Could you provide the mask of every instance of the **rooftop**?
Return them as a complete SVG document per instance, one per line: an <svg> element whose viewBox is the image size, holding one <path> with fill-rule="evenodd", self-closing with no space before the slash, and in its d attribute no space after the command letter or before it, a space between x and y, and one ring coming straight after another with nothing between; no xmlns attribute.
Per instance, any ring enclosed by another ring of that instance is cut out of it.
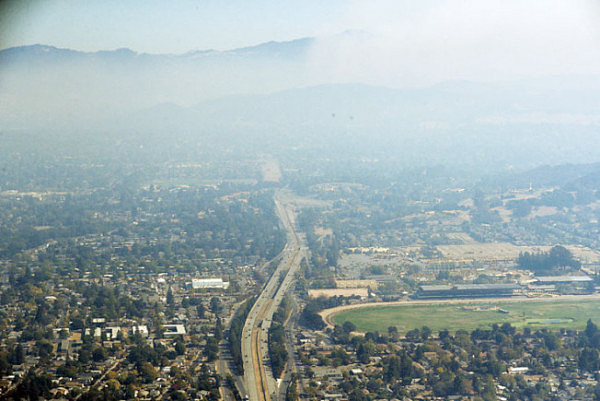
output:
<svg viewBox="0 0 600 401"><path fill-rule="evenodd" d="M481 290L507 290L516 289L520 288L519 285L511 283L503 283L501 284L470 284L448 285L421 285L420 288L423 291L458 291Z"/></svg>
<svg viewBox="0 0 600 401"><path fill-rule="evenodd" d="M590 277L585 275L581 275L577 276L542 276L536 277L537 282L545 283L556 282L590 282L594 280Z"/></svg>

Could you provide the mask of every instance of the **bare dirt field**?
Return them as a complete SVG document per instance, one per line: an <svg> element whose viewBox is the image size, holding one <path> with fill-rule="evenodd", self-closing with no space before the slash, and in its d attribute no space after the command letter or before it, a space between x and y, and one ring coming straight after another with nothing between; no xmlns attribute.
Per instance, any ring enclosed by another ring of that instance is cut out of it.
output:
<svg viewBox="0 0 600 401"><path fill-rule="evenodd" d="M281 179L282 175L279 164L274 158L270 160L266 160L261 166L261 171L264 181L269 182L277 182Z"/></svg>
<svg viewBox="0 0 600 401"><path fill-rule="evenodd" d="M482 261L499 261L516 260L521 252L530 252L535 253L548 251L552 246L518 246L508 243L471 243L473 244L455 245L443 245L437 246L438 250L443 254L445 260L457 262L466 262L475 260ZM600 263L600 252L578 245L565 245L573 254L575 258L585 263Z"/></svg>

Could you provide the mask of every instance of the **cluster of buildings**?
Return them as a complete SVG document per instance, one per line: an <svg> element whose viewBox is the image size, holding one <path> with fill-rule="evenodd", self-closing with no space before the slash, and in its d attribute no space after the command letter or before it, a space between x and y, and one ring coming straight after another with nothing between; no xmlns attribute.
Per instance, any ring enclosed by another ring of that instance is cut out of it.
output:
<svg viewBox="0 0 600 401"><path fill-rule="evenodd" d="M46 327L52 327L52 334L45 333L43 338L24 338L37 330L17 322L18 316L30 315L32 305L15 300L8 308L4 308L2 317L5 331L0 336L0 352L12 352L18 344L24 356L18 364L13 364L0 379L0 396L15 390L31 368L39 374L47 374L52 379L52 395L58 397L69 397L89 390L92 386L101 387L107 380L129 374L133 365L126 363L129 353L137 345L133 342L136 337L153 348L159 346L172 357L165 366L156 365L151 368L158 374L151 382L135 387L135 393L138 398L154 399L171 390L173 383L171 368L175 367L182 371L188 371L206 363L213 372L215 363L209 363L203 351L207 335L212 337L217 317L214 312L214 305L218 305L219 311L225 317L231 313L233 304L238 300L225 292L230 283L219 278L192 278L188 283L185 276L170 274L147 274L136 277L116 277L109 275L94 277L88 274L82 274L75 281L44 284L42 296L48 308L61 305L68 311L48 321ZM118 289L119 295L141 301L144 309L136 310L142 317L128 316L128 310L120 309L118 317L109 317L103 314L104 306L93 298L86 298L85 287ZM174 347L177 341L185 345L186 351L181 355L177 354ZM4 276L0 283L3 291L9 290L11 285ZM71 363L84 367L66 372L64 367ZM46 357L39 352L42 345L47 346ZM168 292L172 293L172 304L167 304Z"/></svg>
<svg viewBox="0 0 600 401"><path fill-rule="evenodd" d="M550 360L539 351L546 350L548 340L537 334L524 335L513 331L509 328L504 331L490 332L486 336L480 337L456 333L446 337L433 336L423 339L419 337L412 339L375 334L372 338L370 355L367 361L360 362L358 342L340 343L332 333L303 331L297 333L297 348L300 361L304 368L300 381L300 398L339 401L352 399L356 391L372 399L425 400L480 400L485 387L498 400L524 399L524 394L534 395L540 399L594 399L590 392L599 384L595 374L580 368L576 332L556 333L556 339L564 346L564 353L552 355ZM409 356L410 370L405 364L400 378L390 379L390 359L400 355ZM514 348L514 352L506 354L508 346ZM439 384L444 381L448 381L447 387Z"/></svg>

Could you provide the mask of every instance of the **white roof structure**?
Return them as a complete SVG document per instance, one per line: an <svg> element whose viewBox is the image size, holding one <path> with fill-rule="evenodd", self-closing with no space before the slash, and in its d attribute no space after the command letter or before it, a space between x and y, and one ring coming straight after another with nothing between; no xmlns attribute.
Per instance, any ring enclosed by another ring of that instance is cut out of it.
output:
<svg viewBox="0 0 600 401"><path fill-rule="evenodd" d="M94 328L93 329L93 336L97 338L101 337L102 330L98 327ZM87 335L91 335L92 333L92 329L89 328L85 328L84 334Z"/></svg>
<svg viewBox="0 0 600 401"><path fill-rule="evenodd" d="M119 327L106 327L107 339L109 340L113 340L117 339L118 334L121 330L121 328Z"/></svg>
<svg viewBox="0 0 600 401"><path fill-rule="evenodd" d="M204 279L192 279L191 287L195 289L204 288L218 288L225 289L229 287L229 282L225 282L220 278L206 278Z"/></svg>
<svg viewBox="0 0 600 401"><path fill-rule="evenodd" d="M181 335L185 335L186 333L185 326L182 324L166 324L168 325L163 325L164 330L165 328L164 336L167 337Z"/></svg>
<svg viewBox="0 0 600 401"><path fill-rule="evenodd" d="M150 334L146 325L139 325L137 326L133 326L132 328L132 332L133 334L138 333L143 336L146 337Z"/></svg>
<svg viewBox="0 0 600 401"><path fill-rule="evenodd" d="M564 283L585 282L590 282L594 280L590 277L585 275L581 275L573 276L563 275L565 276L540 276L536 277L537 282L544 283Z"/></svg>

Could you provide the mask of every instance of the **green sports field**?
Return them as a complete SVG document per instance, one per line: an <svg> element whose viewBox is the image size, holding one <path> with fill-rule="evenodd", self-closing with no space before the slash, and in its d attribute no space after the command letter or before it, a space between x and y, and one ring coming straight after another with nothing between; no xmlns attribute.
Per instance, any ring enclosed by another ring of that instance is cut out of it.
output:
<svg viewBox="0 0 600 401"><path fill-rule="evenodd" d="M411 329L427 326L434 331L446 329L453 331L461 329L471 331L477 328L490 328L493 323L500 324L507 322L518 328L528 327L535 329L546 327L552 329L581 329L585 327L587 320L591 318L596 324L600 323L600 299L598 300L561 300L510 302L468 303L404 305L377 307L371 307L342 311L333 318L337 324L342 324L346 321L352 321L360 331L387 331L388 326L396 326L402 334Z"/></svg>

